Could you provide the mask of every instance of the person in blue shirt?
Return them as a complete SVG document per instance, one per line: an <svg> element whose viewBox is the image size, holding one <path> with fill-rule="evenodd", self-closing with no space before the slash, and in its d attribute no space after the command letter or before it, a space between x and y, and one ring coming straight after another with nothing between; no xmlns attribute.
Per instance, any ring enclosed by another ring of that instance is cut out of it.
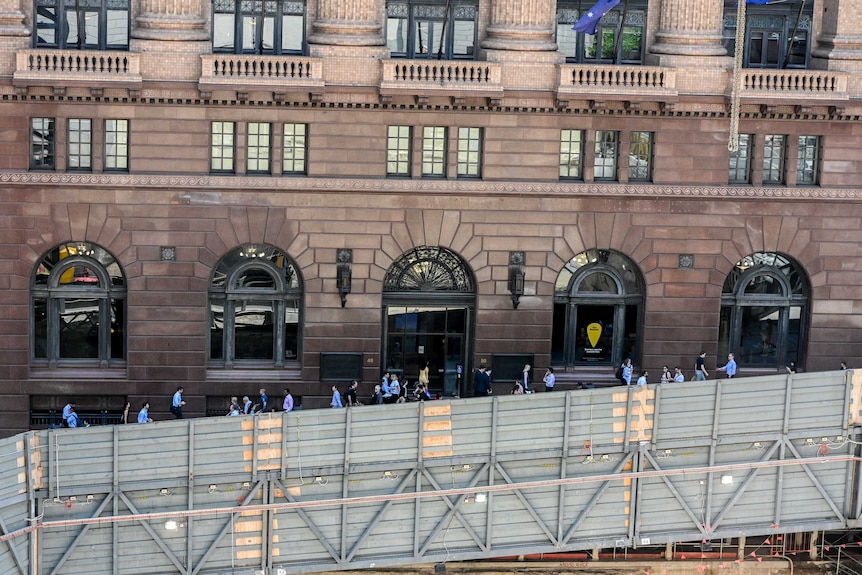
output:
<svg viewBox="0 0 862 575"><path fill-rule="evenodd" d="M717 368L717 371L722 371L726 372L728 378L734 378L737 372L737 364L735 361L733 353L728 353L728 362L722 367Z"/></svg>
<svg viewBox="0 0 862 575"><path fill-rule="evenodd" d="M265 413L269 411L268 397L264 388L261 388L259 391L260 397L257 412L260 413Z"/></svg>
<svg viewBox="0 0 862 575"><path fill-rule="evenodd" d="M176 419L183 418L182 407L187 403L182 400L182 396L184 389L181 385L175 393L172 400L171 412L174 414Z"/></svg>
<svg viewBox="0 0 862 575"><path fill-rule="evenodd" d="M69 415L67 420L68 422L68 427L70 428L89 427L89 423L84 422L78 415L74 408L75 407L71 407Z"/></svg>
<svg viewBox="0 0 862 575"><path fill-rule="evenodd" d="M142 408L139 412L137 421L140 424L150 423L154 421L148 416L148 411L150 406L149 402L143 402Z"/></svg>
<svg viewBox="0 0 862 575"><path fill-rule="evenodd" d="M630 358L626 358L622 366L622 379L625 385L631 385L631 381L633 372L633 367L632 362Z"/></svg>
<svg viewBox="0 0 862 575"><path fill-rule="evenodd" d="M71 401L65 405L63 409L62 414L62 423L63 427L69 427L68 419L70 414L74 409L76 403Z"/></svg>
<svg viewBox="0 0 862 575"><path fill-rule="evenodd" d="M331 389L333 394L332 396L331 405L332 408L342 408L343 406L340 393L337 386L333 385Z"/></svg>

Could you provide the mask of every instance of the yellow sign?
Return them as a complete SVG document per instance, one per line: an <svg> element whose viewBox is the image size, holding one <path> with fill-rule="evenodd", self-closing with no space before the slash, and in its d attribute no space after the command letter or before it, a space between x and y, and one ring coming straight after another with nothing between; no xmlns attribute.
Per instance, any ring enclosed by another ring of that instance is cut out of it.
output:
<svg viewBox="0 0 862 575"><path fill-rule="evenodd" d="M601 336L603 328L600 323L595 322L591 323L587 326L587 331L588 339L592 347L595 348Z"/></svg>

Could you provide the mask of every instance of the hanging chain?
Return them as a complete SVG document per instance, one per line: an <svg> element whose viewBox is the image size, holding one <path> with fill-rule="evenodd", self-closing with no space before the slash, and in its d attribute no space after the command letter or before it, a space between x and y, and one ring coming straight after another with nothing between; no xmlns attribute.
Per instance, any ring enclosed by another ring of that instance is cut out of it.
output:
<svg viewBox="0 0 862 575"><path fill-rule="evenodd" d="M730 132L728 144L728 150L732 152L737 152L739 148L739 123L741 106L740 102L742 87L742 73L745 39L746 17L746 0L739 0L738 4L736 33L732 85L730 119Z"/></svg>

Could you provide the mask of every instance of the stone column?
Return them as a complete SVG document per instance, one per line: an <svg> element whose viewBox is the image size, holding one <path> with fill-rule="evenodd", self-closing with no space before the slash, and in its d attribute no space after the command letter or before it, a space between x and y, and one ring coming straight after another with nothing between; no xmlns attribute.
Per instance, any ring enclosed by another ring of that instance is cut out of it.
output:
<svg viewBox="0 0 862 575"><path fill-rule="evenodd" d="M380 17L383 13L383 0L319 0L317 8L317 14L312 24L312 31L308 39L309 45L352 46L384 46L383 27Z"/></svg>
<svg viewBox="0 0 862 575"><path fill-rule="evenodd" d="M728 66L729 62L723 58L715 58L713 62L709 57L726 56L726 49L721 45L722 35L723 3L716 0L661 0L659 29L656 33L655 42L649 50L652 57L648 57L648 63L675 66Z"/></svg>
<svg viewBox="0 0 862 575"><path fill-rule="evenodd" d="M30 37L30 31L24 23L25 15L20 7L20 0L0 0L0 36L5 37Z"/></svg>
<svg viewBox="0 0 862 575"><path fill-rule="evenodd" d="M481 44L483 48L491 50L526 51L556 51L557 47L555 41L556 2L552 0L491 0L491 21L486 30L486 36Z"/></svg>
<svg viewBox="0 0 862 575"><path fill-rule="evenodd" d="M134 21L131 37L136 39L165 41L204 41L209 40L206 21L203 15L201 0L141 0L140 11Z"/></svg>
<svg viewBox="0 0 862 575"><path fill-rule="evenodd" d="M818 31L816 44L812 52L812 67L820 69L838 70L852 72L862 71L862 35L860 31L862 27L862 13L859 8L859 4L850 0L830 0L815 3L815 13L820 14L820 27Z"/></svg>

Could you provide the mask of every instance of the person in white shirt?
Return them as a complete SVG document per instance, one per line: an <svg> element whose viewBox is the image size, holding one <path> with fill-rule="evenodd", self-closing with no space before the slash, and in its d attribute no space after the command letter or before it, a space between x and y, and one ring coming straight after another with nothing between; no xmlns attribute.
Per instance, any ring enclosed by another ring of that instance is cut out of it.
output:
<svg viewBox="0 0 862 575"><path fill-rule="evenodd" d="M548 367L544 376L543 381L545 385L545 392L549 392L554 390L555 382L555 378L554 371L552 367Z"/></svg>

